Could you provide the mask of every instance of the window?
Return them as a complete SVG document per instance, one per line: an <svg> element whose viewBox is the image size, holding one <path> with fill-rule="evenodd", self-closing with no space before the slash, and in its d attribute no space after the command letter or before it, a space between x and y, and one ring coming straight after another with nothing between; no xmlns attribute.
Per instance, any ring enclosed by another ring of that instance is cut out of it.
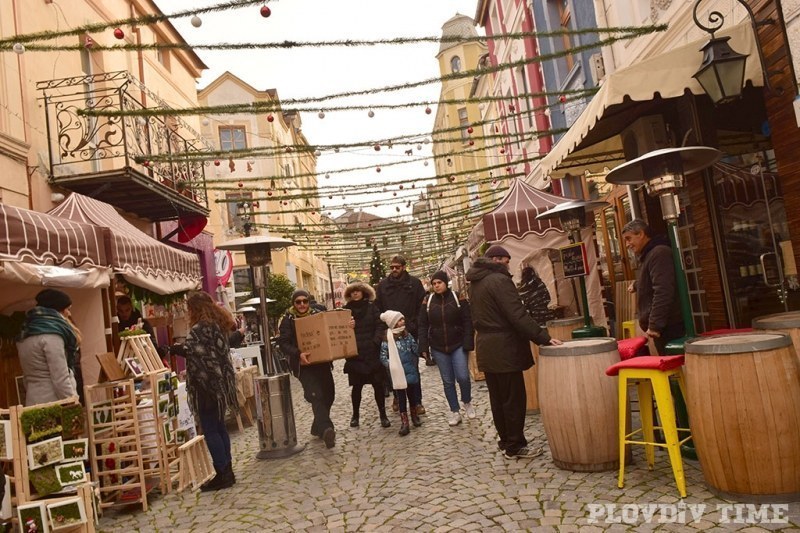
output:
<svg viewBox="0 0 800 533"><path fill-rule="evenodd" d="M520 114L523 119L527 116L528 125L533 131L535 127L533 115L531 112L530 97L526 96L518 99L520 107ZM523 65L517 70L518 82L517 86L522 88L523 93L527 95L530 91L527 78L525 66Z"/></svg>
<svg viewBox="0 0 800 533"><path fill-rule="evenodd" d="M239 215L239 207L243 202L247 202L249 205L249 211L251 214L251 222L253 222L252 217L253 208L252 203L252 192L231 192L226 193L228 220L228 229L242 232L244 221Z"/></svg>
<svg viewBox="0 0 800 533"><path fill-rule="evenodd" d="M570 0L556 0L558 9L558 13L560 21L560 29L570 31L571 21L571 13L569 4ZM569 51L573 46L571 34L564 33L562 37L562 51ZM564 57L566 64L567 72L571 71L574 65L574 58L571 53L567 53Z"/></svg>
<svg viewBox="0 0 800 533"><path fill-rule="evenodd" d="M451 65L451 69L453 73L457 73L461 71L461 61L459 56L453 56L451 59L450 63Z"/></svg>
<svg viewBox="0 0 800 533"><path fill-rule="evenodd" d="M170 49L157 47L156 50L156 54L158 62L167 70L170 71L170 64L171 58L169 50ZM157 36L156 39L156 45L165 44L165 40Z"/></svg>
<svg viewBox="0 0 800 533"><path fill-rule="evenodd" d="M225 126L219 128L220 144L220 149L223 151L247 149L245 137L245 127L231 127Z"/></svg>
<svg viewBox="0 0 800 533"><path fill-rule="evenodd" d="M468 130L469 124L468 113L466 108L459 108L458 111L459 124L461 129L461 137L464 142L468 141L470 136Z"/></svg>

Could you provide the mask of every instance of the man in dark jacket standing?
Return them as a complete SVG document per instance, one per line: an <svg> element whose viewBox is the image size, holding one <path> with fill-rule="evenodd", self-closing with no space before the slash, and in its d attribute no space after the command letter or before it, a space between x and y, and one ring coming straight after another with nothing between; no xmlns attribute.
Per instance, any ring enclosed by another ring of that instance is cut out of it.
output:
<svg viewBox="0 0 800 533"><path fill-rule="evenodd" d="M627 223L623 229L623 239L626 247L636 255L639 262L636 282L628 289L632 292L637 292L637 310L639 325L646 335L653 340L659 354L664 356L666 344L685 335L685 329L681 312L672 253L668 240L664 236L653 237L651 228L642 220L636 219Z"/></svg>
<svg viewBox="0 0 800 533"><path fill-rule="evenodd" d="M528 448L524 432L526 409L526 395L523 372L534 364L529 343L560 345L561 341L552 338L526 312L508 269L510 254L501 246L493 245L486 252L484 257L477 259L466 275L470 288L473 326L477 332L476 352L478 368L485 373L494 423L500 439L498 445L506 458L533 458L544 452L541 448Z"/></svg>
<svg viewBox="0 0 800 533"><path fill-rule="evenodd" d="M418 340L418 316L422 302L426 295L426 291L419 279L410 275L406 269L406 261L404 257L397 255L390 260L390 274L377 285L377 294L375 303L381 312L392 310L402 313L406 322L406 329L414 338ZM425 361L430 367L435 363Z"/></svg>

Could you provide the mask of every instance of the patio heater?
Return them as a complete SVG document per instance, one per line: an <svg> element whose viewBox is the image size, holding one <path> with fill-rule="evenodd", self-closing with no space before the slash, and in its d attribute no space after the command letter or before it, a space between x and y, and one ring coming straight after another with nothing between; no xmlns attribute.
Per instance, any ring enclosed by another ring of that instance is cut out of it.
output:
<svg viewBox="0 0 800 533"><path fill-rule="evenodd" d="M568 232L572 241L572 245L561 249L561 253L566 277L579 277L584 319L584 326L572 331L572 338L606 337L608 333L604 327L593 325L589 310L588 297L585 278L588 273L588 262L586 258L585 245L582 241L581 230L585 226L586 212L609 205L605 202L599 201L570 200L554 207L536 217L538 219L558 218L563 229Z"/></svg>
<svg viewBox="0 0 800 533"><path fill-rule="evenodd" d="M263 235L235 239L221 244L217 247L223 250L244 251L247 263L253 270L255 284L259 293L258 306L263 335L263 345L267 375L254 377L258 423L260 450L255 457L259 459L276 459L290 456L303 450L306 445L298 445L292 401L290 378L288 373L278 373L271 353L269 327L267 309L267 294L268 276L267 267L271 262L271 253L273 249L286 248L297 244L291 240Z"/></svg>
<svg viewBox="0 0 800 533"><path fill-rule="evenodd" d="M606 177L607 182L618 185L635 185L643 183L648 193L659 198L663 217L667 224L676 278L686 336L669 343L666 348L667 353L682 354L685 340L696 335L691 309L688 287L679 246L679 238L677 226L680 210L677 192L684 185L685 175L698 172L711 166L722 158L722 153L714 148L702 146L661 149L649 152L612 170Z"/></svg>

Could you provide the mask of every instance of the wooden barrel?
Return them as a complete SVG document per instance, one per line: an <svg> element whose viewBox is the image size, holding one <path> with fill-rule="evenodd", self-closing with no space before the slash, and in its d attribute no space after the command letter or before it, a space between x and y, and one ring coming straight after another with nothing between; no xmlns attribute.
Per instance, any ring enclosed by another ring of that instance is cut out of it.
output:
<svg viewBox="0 0 800 533"><path fill-rule="evenodd" d="M555 464L560 468L574 471L587 472L612 470L619 468L618 401L618 379L605 376L606 368L619 361L616 339L611 338L590 338L566 341L560 346L539 346L538 386L542 421Z"/></svg>
<svg viewBox="0 0 800 533"><path fill-rule="evenodd" d="M788 334L792 340L795 352L798 357L798 361L800 361L800 311L787 312L763 316L755 318L752 323L752 327L756 330L763 330Z"/></svg>
<svg viewBox="0 0 800 533"><path fill-rule="evenodd" d="M555 338L564 341L572 339L572 331L580 327L584 324L584 318L580 316L561 319L557 319L549 321L546 324L548 332L551 338Z"/></svg>
<svg viewBox="0 0 800 533"><path fill-rule="evenodd" d="M685 369L688 407L692 434L705 480L713 492L729 499L758 503L796 501L800 496L800 370L790 337L786 334L756 332L696 338L687 342Z"/></svg>

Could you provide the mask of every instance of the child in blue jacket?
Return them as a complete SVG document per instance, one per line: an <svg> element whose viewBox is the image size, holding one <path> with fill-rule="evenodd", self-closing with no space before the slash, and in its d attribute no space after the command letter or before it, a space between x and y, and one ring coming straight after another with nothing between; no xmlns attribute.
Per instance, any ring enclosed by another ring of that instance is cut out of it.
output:
<svg viewBox="0 0 800 533"><path fill-rule="evenodd" d="M390 368L390 359L400 360L405 378L407 388L398 388L398 383L392 383L398 400L401 422L399 433L402 437L410 433L407 399L411 407L411 421L416 428L422 425L416 409L421 403L421 386L418 365L418 350L417 343L413 336L405 330L405 319L401 312L388 310L379 316L388 325L387 339L382 342L380 354L381 361L386 368Z"/></svg>

